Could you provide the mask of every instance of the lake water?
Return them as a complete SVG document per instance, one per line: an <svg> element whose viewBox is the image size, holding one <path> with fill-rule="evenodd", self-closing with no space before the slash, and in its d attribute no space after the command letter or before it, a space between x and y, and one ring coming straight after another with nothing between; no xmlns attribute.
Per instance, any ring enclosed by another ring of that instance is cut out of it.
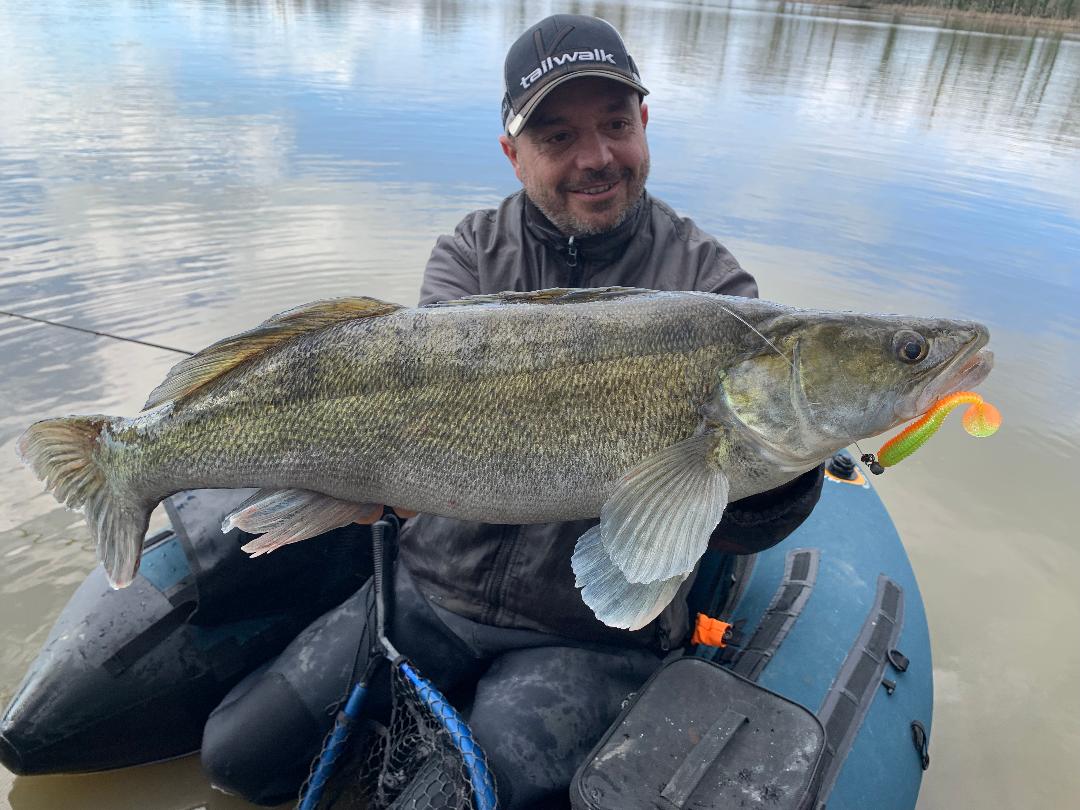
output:
<svg viewBox="0 0 1080 810"><path fill-rule="evenodd" d="M977 442L952 423L904 465L875 482L904 537L925 598L934 643L936 700L930 767L919 808L1073 807L1080 792L1080 647L1067 640L1080 624L1074 461L1080 437L1080 40L1068 34L944 27L930 18L768 2L574 3L620 27L650 89L651 191L719 237L759 280L763 296L796 305L970 317L990 324L998 366L981 390L1005 415L996 437ZM472 209L494 205L518 186L497 145L502 55L517 33L553 8L542 3L196 0L107 2L0 0L0 308L192 350L304 301L358 293L411 304L432 242ZM33 419L69 413L133 413L177 357L169 352L0 317L0 704L6 704L60 609L95 561L81 519L59 508L15 458L14 438ZM0 771L0 806L29 810L61 807L166 809L246 807L209 789L193 759L106 775L18 779Z"/></svg>

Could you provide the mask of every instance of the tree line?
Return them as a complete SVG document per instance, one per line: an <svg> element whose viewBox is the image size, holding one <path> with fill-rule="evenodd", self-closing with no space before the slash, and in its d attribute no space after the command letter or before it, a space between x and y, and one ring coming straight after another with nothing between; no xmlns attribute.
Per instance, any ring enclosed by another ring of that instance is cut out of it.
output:
<svg viewBox="0 0 1080 810"><path fill-rule="evenodd" d="M924 6L962 11L971 11L1008 14L1061 20L1080 19L1080 0L885 0L890 5Z"/></svg>

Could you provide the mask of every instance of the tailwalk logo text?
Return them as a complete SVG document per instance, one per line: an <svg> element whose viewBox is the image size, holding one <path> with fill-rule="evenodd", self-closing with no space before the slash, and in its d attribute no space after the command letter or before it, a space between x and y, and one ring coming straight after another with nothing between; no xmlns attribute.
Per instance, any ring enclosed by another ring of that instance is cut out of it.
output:
<svg viewBox="0 0 1080 810"><path fill-rule="evenodd" d="M541 61L540 66L526 76L521 77L521 86L526 89L539 78L555 67L570 63L581 61L591 61L606 62L616 66L614 57L602 49L594 49L590 51L578 51L549 57Z"/></svg>

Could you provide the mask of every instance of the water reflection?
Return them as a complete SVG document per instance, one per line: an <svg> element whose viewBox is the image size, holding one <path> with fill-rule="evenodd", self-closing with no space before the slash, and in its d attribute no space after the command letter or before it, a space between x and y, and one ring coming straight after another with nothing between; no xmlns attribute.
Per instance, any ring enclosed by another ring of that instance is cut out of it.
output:
<svg viewBox="0 0 1080 810"><path fill-rule="evenodd" d="M78 806L78 810L145 810L150 807L160 810L240 810L254 806L210 788L201 775L197 758L189 757L172 762L122 770L103 778L99 775L65 775L16 780L8 797L13 810L54 810L58 808ZM285 810L293 805L279 805L278 810ZM73 797L77 797L78 805L72 805Z"/></svg>
<svg viewBox="0 0 1080 810"><path fill-rule="evenodd" d="M1018 31L993 23L940 25L930 18L790 3L638 2L571 3L570 10L599 14L620 27L651 89L652 190L721 238L760 279L765 295L800 305L971 316L990 323L999 362L985 395L1004 409L1007 430L979 447L945 430L900 474L879 483L921 575L942 675L927 806L1007 807L1028 804L1037 781L1044 805L1063 806L1080 743L1072 739L1037 757L1040 722L1064 740L1062 720L1080 709L1064 673L1080 671L1078 659L1029 629L1054 614L1065 626L1080 617L1067 573L1079 560L1066 510L1074 488L1052 471L1070 463L1080 438L1080 40L1073 34ZM0 306L192 350L302 301L354 293L412 302L431 243L470 209L492 205L518 185L496 146L502 54L516 35L555 3L196 0L46 4L9 0L0 19L5 52L0 78ZM13 457L14 437L34 418L71 412L133 413L176 358L168 353L0 318L0 696L9 696L67 595L93 558L79 520L58 509ZM70 782L18 780L8 801L25 810L94 788L115 799L128 775ZM147 806L173 808L168 787L189 798L206 792L190 765L186 776L156 770L161 788ZM986 654L1005 635L1012 641L1022 664L1007 685ZM1011 603L990 632L974 607L1005 594ZM1018 706L1013 696L1034 681L1044 684L1033 705Z"/></svg>

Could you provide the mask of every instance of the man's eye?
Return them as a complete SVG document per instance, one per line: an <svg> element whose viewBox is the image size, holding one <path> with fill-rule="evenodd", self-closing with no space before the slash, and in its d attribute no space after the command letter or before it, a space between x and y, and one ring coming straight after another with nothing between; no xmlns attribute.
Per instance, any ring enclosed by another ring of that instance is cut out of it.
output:
<svg viewBox="0 0 1080 810"><path fill-rule="evenodd" d="M565 132L561 132L555 134L551 136L547 139L548 143L556 144L565 143L569 138L569 134Z"/></svg>

